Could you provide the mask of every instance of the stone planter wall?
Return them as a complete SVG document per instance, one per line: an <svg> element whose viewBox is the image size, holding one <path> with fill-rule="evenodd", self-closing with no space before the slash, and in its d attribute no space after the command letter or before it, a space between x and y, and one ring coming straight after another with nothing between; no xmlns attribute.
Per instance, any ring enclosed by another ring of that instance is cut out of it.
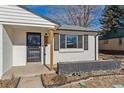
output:
<svg viewBox="0 0 124 93"><path fill-rule="evenodd" d="M83 72L87 72L101 70L113 70L119 68L120 68L121 62L114 60L105 60L103 61L89 61L75 62L61 62L57 63L57 72L59 75L62 74L69 74Z"/></svg>

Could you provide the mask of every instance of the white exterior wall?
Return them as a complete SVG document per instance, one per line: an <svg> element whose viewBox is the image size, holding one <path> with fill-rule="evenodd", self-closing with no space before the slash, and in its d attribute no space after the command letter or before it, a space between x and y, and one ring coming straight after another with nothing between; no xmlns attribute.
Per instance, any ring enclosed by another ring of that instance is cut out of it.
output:
<svg viewBox="0 0 124 93"><path fill-rule="evenodd" d="M95 45L94 40L94 36L88 36L89 40L88 45L89 43L89 47L88 50L78 49L60 49L59 54L60 54L60 58L59 62L63 62L74 61L79 61L90 60L94 60L95 58L95 49L94 45L95 47L94 43Z"/></svg>
<svg viewBox="0 0 124 93"><path fill-rule="evenodd" d="M4 28L3 31L3 73L7 72L11 67L12 65L12 50L13 52L12 46L12 42L6 30Z"/></svg>
<svg viewBox="0 0 124 93"><path fill-rule="evenodd" d="M26 46L18 46L14 45L13 48L13 66L22 66L26 65Z"/></svg>
<svg viewBox="0 0 124 93"><path fill-rule="evenodd" d="M35 28L37 29L33 28L17 28L19 29L14 29L13 32L14 32L13 37L14 37L13 40L13 66L22 66L27 64L27 53L26 55L27 51L26 40L27 42L26 37L26 33L29 32L37 32L41 33L41 41L42 39L41 44L42 44L41 47L41 63L42 65L44 61L43 58L43 50L44 52L43 47L44 44L42 43L44 42L43 38L46 32L47 34L48 32L48 30L47 29ZM50 63L50 59L49 61L50 57L50 54L49 49L50 51L50 46L48 43L48 46L46 48L46 63L49 64Z"/></svg>
<svg viewBox="0 0 124 93"><path fill-rule="evenodd" d="M104 40L99 40L99 49L102 50L120 50L124 51L124 38L122 38L122 45L119 45L119 39L118 38L114 38L112 39L108 39L108 44L104 44Z"/></svg>
<svg viewBox="0 0 124 93"><path fill-rule="evenodd" d="M3 72L3 37L2 39L3 35L3 27L0 23L0 79L1 79Z"/></svg>
<svg viewBox="0 0 124 93"><path fill-rule="evenodd" d="M44 43L44 37L45 33L48 33L49 36L48 29L44 28L31 27L29 28L30 27L18 26L11 26L5 25L5 28L8 34L10 39L12 42L12 51L13 49L12 54L12 66L23 66L27 64L27 56L26 52L27 53L26 38L26 33L29 32L36 32L41 33L41 41L42 39L41 44L42 44L41 47L41 64L45 63L44 62L44 47L43 49ZM46 46L46 53L45 64L50 64L50 45L48 41L48 46ZM11 58L11 55L10 56Z"/></svg>
<svg viewBox="0 0 124 93"><path fill-rule="evenodd" d="M95 35L90 35L89 33L88 40L89 38L88 45L89 46L88 50L84 50L83 48L81 49L71 49L67 48L63 49L59 49L59 51L54 51L54 64L56 64L58 62L68 62L79 61L94 60L95 60ZM75 32L71 31L73 32L69 31L70 32L62 31L64 32L60 31L60 35L62 33L67 34L82 35L86 34L88 33L79 32ZM98 42L98 36L96 39L96 58L97 56L96 61L98 58L98 44L97 46ZM84 46L84 42L83 40L83 44ZM83 39L84 41L84 38Z"/></svg>

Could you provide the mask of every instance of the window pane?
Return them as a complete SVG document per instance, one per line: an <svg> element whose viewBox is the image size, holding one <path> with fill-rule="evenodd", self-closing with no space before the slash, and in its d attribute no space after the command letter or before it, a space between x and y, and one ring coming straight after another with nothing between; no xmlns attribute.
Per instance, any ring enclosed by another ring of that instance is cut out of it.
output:
<svg viewBox="0 0 124 93"><path fill-rule="evenodd" d="M60 34L56 33L54 35L54 50L58 51L59 49L59 35Z"/></svg>
<svg viewBox="0 0 124 93"><path fill-rule="evenodd" d="M84 50L88 50L88 35L84 35Z"/></svg>
<svg viewBox="0 0 124 93"><path fill-rule="evenodd" d="M77 48L77 36L73 35L67 35L67 48Z"/></svg>
<svg viewBox="0 0 124 93"><path fill-rule="evenodd" d="M40 46L41 44L41 34L39 33L27 33L28 37L27 35L27 45L30 46Z"/></svg>
<svg viewBox="0 0 124 93"><path fill-rule="evenodd" d="M60 48L65 48L65 36L66 35L62 34L60 36Z"/></svg>
<svg viewBox="0 0 124 93"><path fill-rule="evenodd" d="M78 35L78 48L82 48L82 35Z"/></svg>

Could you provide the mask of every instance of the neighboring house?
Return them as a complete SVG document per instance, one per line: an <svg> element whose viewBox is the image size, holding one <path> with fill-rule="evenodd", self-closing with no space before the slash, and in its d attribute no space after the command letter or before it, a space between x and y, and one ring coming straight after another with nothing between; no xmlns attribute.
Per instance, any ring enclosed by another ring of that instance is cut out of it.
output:
<svg viewBox="0 0 124 93"><path fill-rule="evenodd" d="M104 53L113 54L124 54L124 29L119 29L116 31L112 31L108 32L105 34L99 37L99 48L100 52Z"/></svg>
<svg viewBox="0 0 124 93"><path fill-rule="evenodd" d="M50 64L50 68L53 69L53 64L55 64L58 62L82 61L89 60L97 60L98 58L98 42L97 31L89 28L85 28L77 26L70 26L66 25L61 26L61 25L47 18L45 18L34 13L30 11L29 11L21 6L0 6L0 78L1 78L3 74L9 70L12 66L24 66L28 63L32 63L39 62L42 64ZM43 43L46 43L48 38L48 43L46 47Z"/></svg>

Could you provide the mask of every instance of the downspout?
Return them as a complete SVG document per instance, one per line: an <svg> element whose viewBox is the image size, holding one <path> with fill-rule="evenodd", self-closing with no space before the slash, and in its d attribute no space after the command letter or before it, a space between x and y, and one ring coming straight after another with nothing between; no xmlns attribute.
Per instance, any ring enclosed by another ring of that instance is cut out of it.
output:
<svg viewBox="0 0 124 93"><path fill-rule="evenodd" d="M99 49L96 49L96 43L97 37L99 34L99 33L95 35L95 60L97 60L97 50ZM98 48L98 47L97 46L97 48Z"/></svg>

